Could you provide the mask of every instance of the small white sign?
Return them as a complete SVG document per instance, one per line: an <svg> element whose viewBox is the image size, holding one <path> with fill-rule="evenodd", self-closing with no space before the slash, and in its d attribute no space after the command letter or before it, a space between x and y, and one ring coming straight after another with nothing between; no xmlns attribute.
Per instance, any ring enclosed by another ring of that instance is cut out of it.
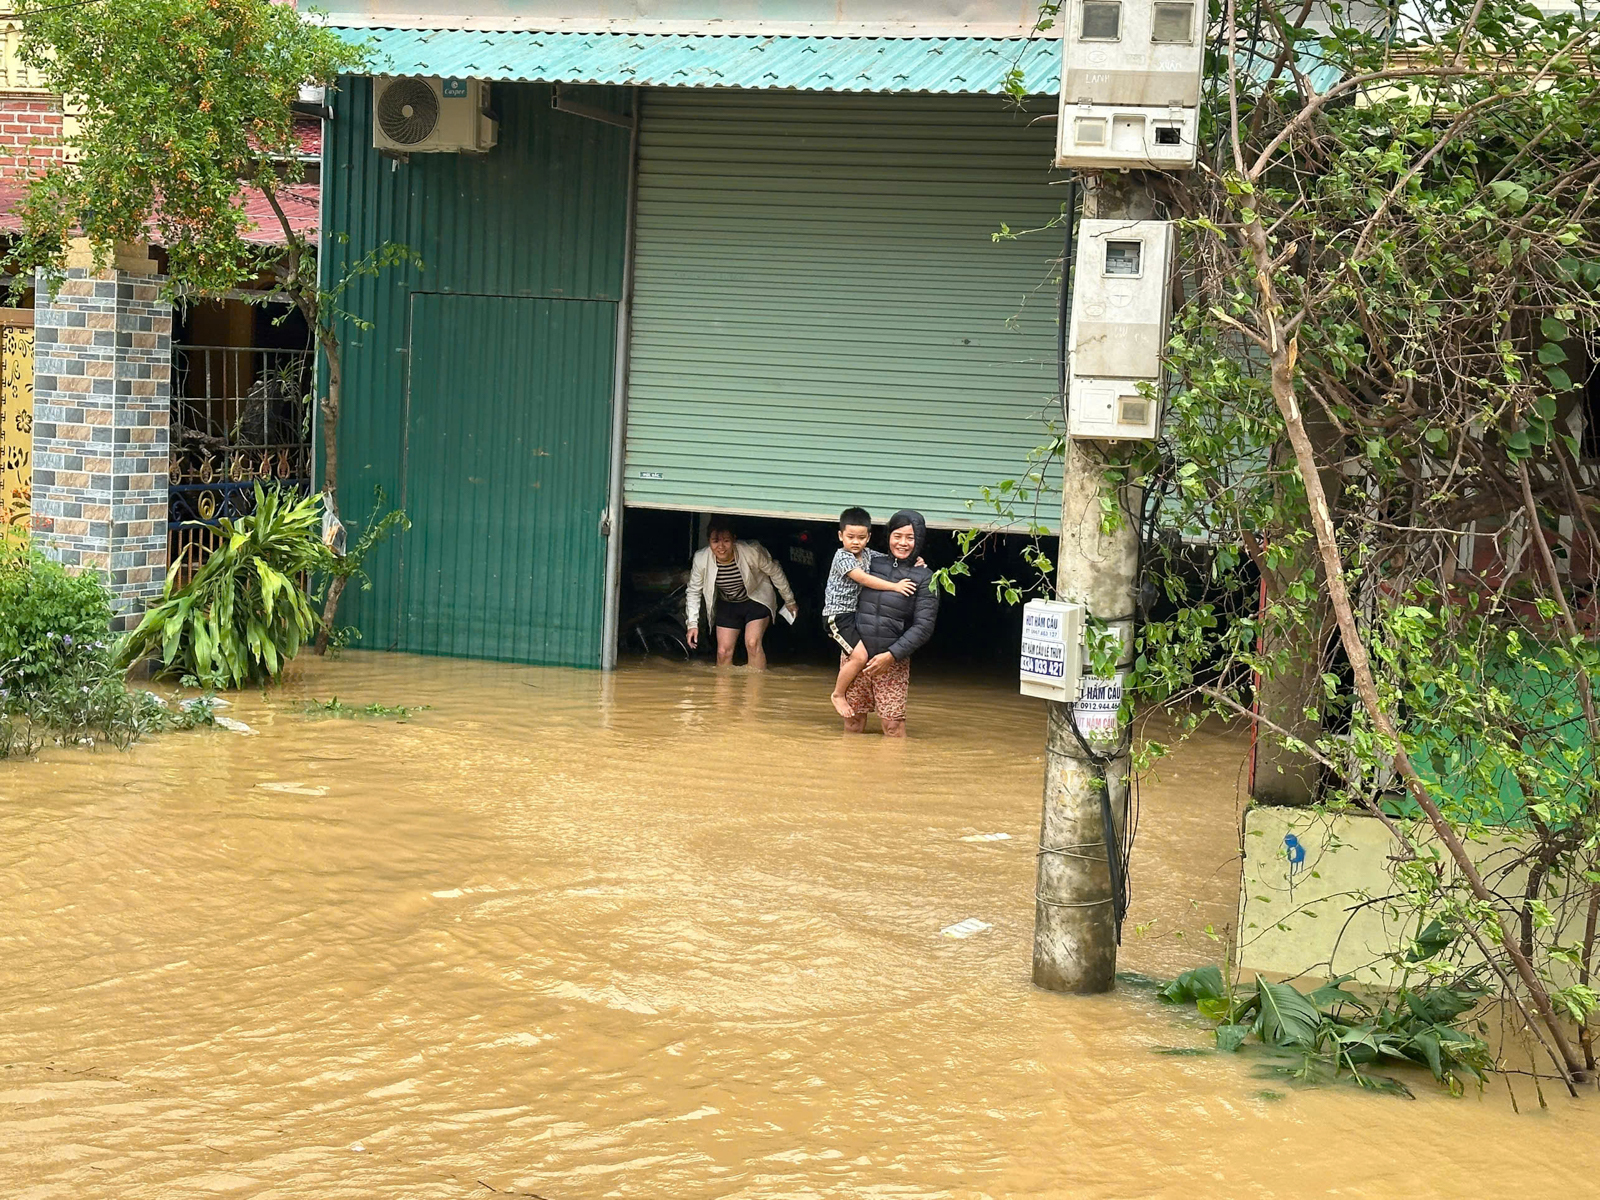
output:
<svg viewBox="0 0 1600 1200"><path fill-rule="evenodd" d="M1021 692L1026 695L1065 702L1075 700L1081 664L1083 611L1080 605L1048 600L1035 600L1027 603L1024 608L1019 671Z"/></svg>
<svg viewBox="0 0 1600 1200"><path fill-rule="evenodd" d="M1079 731L1085 739L1094 742L1116 742L1119 735L1119 713L1123 696L1125 675L1119 674L1112 677L1084 676L1081 682L1081 688L1073 710Z"/></svg>
<svg viewBox="0 0 1600 1200"><path fill-rule="evenodd" d="M975 843L1011 840L1011 834L1004 832L988 832L969 835L959 839L964 842Z"/></svg>

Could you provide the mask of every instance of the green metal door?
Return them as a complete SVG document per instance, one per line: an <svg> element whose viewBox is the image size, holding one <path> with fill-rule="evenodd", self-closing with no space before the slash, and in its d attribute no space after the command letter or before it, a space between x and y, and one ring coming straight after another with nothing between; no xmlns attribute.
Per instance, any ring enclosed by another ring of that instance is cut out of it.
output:
<svg viewBox="0 0 1600 1200"><path fill-rule="evenodd" d="M423 653L574 666L599 666L604 544L600 524L607 497L608 453L617 310L615 302L415 293L410 319L410 380L405 429L403 504L414 523L401 542L401 616L398 649Z"/></svg>

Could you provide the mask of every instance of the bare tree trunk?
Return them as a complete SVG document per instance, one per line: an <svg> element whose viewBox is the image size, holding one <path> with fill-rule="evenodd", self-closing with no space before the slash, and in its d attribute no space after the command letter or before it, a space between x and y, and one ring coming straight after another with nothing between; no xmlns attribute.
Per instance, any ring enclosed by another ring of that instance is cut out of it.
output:
<svg viewBox="0 0 1600 1200"><path fill-rule="evenodd" d="M338 423L342 377L341 346L331 321L324 321L317 278L306 276L306 260L313 257L303 236L294 229L276 194L276 188L270 180L262 179L261 189L277 217L284 235L286 268L279 280L314 332L328 369L328 386L319 403L324 451L323 506L336 520L340 519L337 491L338 469ZM329 643L339 602L348 577L336 576L331 580L321 620L313 645L315 654L324 655Z"/></svg>
<svg viewBox="0 0 1600 1200"><path fill-rule="evenodd" d="M1581 952L1581 966L1579 976L1579 983L1586 986L1590 983L1592 960L1597 930L1597 920L1600 916L1600 885L1595 885L1591 889L1586 916L1584 936ZM1596 1060L1592 1038L1587 1021L1579 1030L1580 1045L1583 1051L1586 1069L1593 1073L1596 1067Z"/></svg>
<svg viewBox="0 0 1600 1200"><path fill-rule="evenodd" d="M328 369L328 385L320 404L322 439L324 448L323 503L336 520L340 518L337 489L338 479L338 425L342 379L341 347L338 339L331 328L318 326L318 337ZM326 655L341 597L347 583L347 576L339 575L331 580L314 646L314 652L319 655Z"/></svg>
<svg viewBox="0 0 1600 1200"><path fill-rule="evenodd" d="M1335 625L1314 541L1296 547L1277 547L1289 558L1279 566L1265 568L1268 606L1309 573L1316 579L1317 598L1300 606L1305 618L1302 623L1290 628L1262 613L1262 651L1267 658L1281 662L1280 670L1262 677L1257 694L1258 715L1310 746L1325 732L1322 715L1327 705L1322 682ZM1259 803L1300 807L1314 803L1322 774L1316 759L1302 750L1289 747L1281 735L1258 734L1252 798ZM1322 413L1313 413L1305 423L1321 460L1332 461L1340 432ZM1275 466L1283 470L1294 464L1293 448L1282 444L1274 450ZM1329 468L1322 471L1324 492L1337 496L1339 485L1338 470ZM1276 490L1280 511L1287 511L1296 501L1281 484ZM1308 708L1320 714L1315 718L1305 716Z"/></svg>
<svg viewBox="0 0 1600 1200"><path fill-rule="evenodd" d="M1284 737L1266 732L1269 722L1308 745L1313 745L1322 733L1321 723L1304 716L1308 707L1316 706L1321 693L1322 656L1324 643L1323 630L1306 625L1276 633L1263 629L1263 653L1286 660L1284 668L1263 677L1257 690L1257 708L1263 724L1255 745L1255 765L1251 794L1256 803L1281 806L1306 806L1314 803L1321 774L1320 764L1306 753L1287 744Z"/></svg>

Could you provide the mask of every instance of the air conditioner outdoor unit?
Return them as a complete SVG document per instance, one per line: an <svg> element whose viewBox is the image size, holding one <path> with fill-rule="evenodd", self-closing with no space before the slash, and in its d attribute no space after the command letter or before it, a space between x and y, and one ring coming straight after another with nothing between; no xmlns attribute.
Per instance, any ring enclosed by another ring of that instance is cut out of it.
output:
<svg viewBox="0 0 1600 1200"><path fill-rule="evenodd" d="M483 80L430 77L377 77L374 82L373 144L376 149L407 153L483 153L495 146L497 139L497 121L486 113L489 86Z"/></svg>

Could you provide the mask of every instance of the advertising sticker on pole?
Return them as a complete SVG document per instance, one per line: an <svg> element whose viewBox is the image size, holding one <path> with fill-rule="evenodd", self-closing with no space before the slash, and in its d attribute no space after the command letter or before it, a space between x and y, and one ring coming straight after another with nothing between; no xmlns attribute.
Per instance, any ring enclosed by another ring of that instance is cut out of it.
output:
<svg viewBox="0 0 1600 1200"><path fill-rule="evenodd" d="M1125 685L1125 675L1120 673L1112 677L1085 676L1073 711L1079 732L1091 743L1114 744L1119 740L1119 713Z"/></svg>

